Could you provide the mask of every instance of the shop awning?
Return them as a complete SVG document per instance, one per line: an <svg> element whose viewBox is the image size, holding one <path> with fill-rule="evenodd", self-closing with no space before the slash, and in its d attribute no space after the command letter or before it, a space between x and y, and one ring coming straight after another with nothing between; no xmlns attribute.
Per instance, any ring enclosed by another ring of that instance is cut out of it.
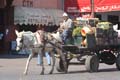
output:
<svg viewBox="0 0 120 80"><path fill-rule="evenodd" d="M27 24L25 25L30 24L31 26L31 24L35 25L34 24L38 25L36 24L44 24L48 25L49 23L53 25L59 25L59 24L62 20L62 15L64 11L57 9L48 9L40 8L42 9L37 8L33 8L21 7L15 7L14 10L14 24L18 24L22 25L23 24Z"/></svg>
<svg viewBox="0 0 120 80"><path fill-rule="evenodd" d="M91 7L90 0L65 0L64 7L65 7L65 11L70 13L77 12L90 12L91 11ZM94 8L95 12L103 12L116 11L120 11L120 0L94 0Z"/></svg>

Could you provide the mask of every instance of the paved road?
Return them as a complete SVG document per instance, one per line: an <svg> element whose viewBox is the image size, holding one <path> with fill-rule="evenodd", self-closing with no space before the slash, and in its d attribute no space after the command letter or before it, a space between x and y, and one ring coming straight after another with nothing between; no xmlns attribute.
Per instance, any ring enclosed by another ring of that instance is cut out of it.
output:
<svg viewBox="0 0 120 80"><path fill-rule="evenodd" d="M40 70L41 70L40 66L35 65L37 64L36 60L37 61L36 57L34 58L33 59L31 62L28 75L26 76L25 76L22 74L24 70L25 64L27 58L23 57L17 57L17 58L13 56L12 56L9 58L8 58L4 56L2 57L0 57L0 80L120 80L120 72L117 70L115 65L111 65L111 66L104 64L100 64L99 72L95 73L90 73L86 71L84 65L70 65L68 71L69 71L68 74L66 74L60 73L55 70L53 74L51 75L47 74L48 69L46 69L45 74L46 75L38 75L40 74Z"/></svg>

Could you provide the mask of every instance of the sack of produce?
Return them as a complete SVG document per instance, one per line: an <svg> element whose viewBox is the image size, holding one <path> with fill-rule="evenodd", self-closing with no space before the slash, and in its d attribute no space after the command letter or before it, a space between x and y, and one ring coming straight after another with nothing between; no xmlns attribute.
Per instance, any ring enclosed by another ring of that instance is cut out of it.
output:
<svg viewBox="0 0 120 80"><path fill-rule="evenodd" d="M82 28L81 31L81 35L85 37L87 34L92 34L93 32L91 28L92 27L88 27L86 26Z"/></svg>
<svg viewBox="0 0 120 80"><path fill-rule="evenodd" d="M97 24L97 28L100 28L104 30L107 30L113 27L112 23L108 22L100 22Z"/></svg>

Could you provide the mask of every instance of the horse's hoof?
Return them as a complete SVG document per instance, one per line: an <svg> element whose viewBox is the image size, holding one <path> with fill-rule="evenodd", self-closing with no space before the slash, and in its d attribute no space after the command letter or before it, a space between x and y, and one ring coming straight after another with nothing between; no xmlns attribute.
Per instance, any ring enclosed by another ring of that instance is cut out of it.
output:
<svg viewBox="0 0 120 80"><path fill-rule="evenodd" d="M43 66L41 64L37 64L37 66Z"/></svg>
<svg viewBox="0 0 120 80"><path fill-rule="evenodd" d="M43 72L39 75L44 75L44 72Z"/></svg>
<svg viewBox="0 0 120 80"><path fill-rule="evenodd" d="M25 75L27 75L27 72L22 73Z"/></svg>
<svg viewBox="0 0 120 80"><path fill-rule="evenodd" d="M51 66L51 64L48 64L48 66Z"/></svg>
<svg viewBox="0 0 120 80"><path fill-rule="evenodd" d="M69 73L67 72L69 71L65 71L65 74Z"/></svg>
<svg viewBox="0 0 120 80"><path fill-rule="evenodd" d="M52 72L48 73L51 74L52 74Z"/></svg>

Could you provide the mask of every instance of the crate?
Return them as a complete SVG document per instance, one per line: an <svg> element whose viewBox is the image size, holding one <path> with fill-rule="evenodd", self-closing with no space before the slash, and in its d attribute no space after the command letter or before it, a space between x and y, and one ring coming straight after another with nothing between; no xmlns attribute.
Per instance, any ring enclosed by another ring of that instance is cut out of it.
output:
<svg viewBox="0 0 120 80"><path fill-rule="evenodd" d="M96 33L95 34L97 38L101 38L104 37L104 30L101 28L96 28Z"/></svg>
<svg viewBox="0 0 120 80"><path fill-rule="evenodd" d="M104 41L103 38L96 38L96 45L101 45L99 46L104 45Z"/></svg>
<svg viewBox="0 0 120 80"><path fill-rule="evenodd" d="M117 37L110 38L106 37L104 38L96 38L96 45L101 46L114 46L118 45L118 42Z"/></svg>
<svg viewBox="0 0 120 80"><path fill-rule="evenodd" d="M87 48L95 48L96 46L96 39L94 34L87 34L86 39L87 37Z"/></svg>

